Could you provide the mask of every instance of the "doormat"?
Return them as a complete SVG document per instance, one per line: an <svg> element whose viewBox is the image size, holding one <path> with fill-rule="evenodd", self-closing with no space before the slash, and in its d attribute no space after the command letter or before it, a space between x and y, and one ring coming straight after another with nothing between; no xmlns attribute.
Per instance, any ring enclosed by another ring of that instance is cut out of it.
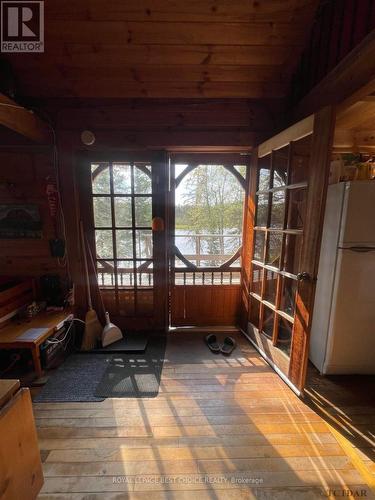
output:
<svg viewBox="0 0 375 500"><path fill-rule="evenodd" d="M71 354L60 367L50 374L50 377L45 385L33 400L35 403L60 402L98 402L103 401L104 397L95 396L95 390L103 376L112 357L102 354Z"/></svg>
<svg viewBox="0 0 375 500"><path fill-rule="evenodd" d="M144 354L130 354L120 353L112 356L103 376L95 391L95 396L99 398L153 398L158 395L163 365L165 357L166 339L166 335L158 336L154 335L149 337L148 345Z"/></svg>
<svg viewBox="0 0 375 500"><path fill-rule="evenodd" d="M144 334L135 334L131 335L127 334L121 339L103 348L97 348L86 352L89 353L123 353L128 353L145 352L148 342L148 336Z"/></svg>

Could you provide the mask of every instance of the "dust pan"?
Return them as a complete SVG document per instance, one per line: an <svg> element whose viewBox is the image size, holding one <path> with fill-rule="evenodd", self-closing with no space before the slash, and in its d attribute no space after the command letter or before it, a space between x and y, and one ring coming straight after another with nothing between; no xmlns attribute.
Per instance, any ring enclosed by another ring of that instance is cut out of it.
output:
<svg viewBox="0 0 375 500"><path fill-rule="evenodd" d="M102 346L105 347L123 338L123 336L121 330L115 325L110 322L109 314L107 311L105 314L106 320L106 324L103 330L102 335Z"/></svg>

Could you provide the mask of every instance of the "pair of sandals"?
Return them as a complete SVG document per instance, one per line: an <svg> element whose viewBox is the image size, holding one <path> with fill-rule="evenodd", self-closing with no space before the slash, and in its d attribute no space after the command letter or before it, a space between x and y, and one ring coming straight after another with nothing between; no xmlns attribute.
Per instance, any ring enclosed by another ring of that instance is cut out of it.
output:
<svg viewBox="0 0 375 500"><path fill-rule="evenodd" d="M205 341L207 345L212 352L216 354L221 353L228 356L231 354L236 347L236 341L231 337L226 337L224 340L222 345L218 344L217 338L215 334L210 334L205 337Z"/></svg>

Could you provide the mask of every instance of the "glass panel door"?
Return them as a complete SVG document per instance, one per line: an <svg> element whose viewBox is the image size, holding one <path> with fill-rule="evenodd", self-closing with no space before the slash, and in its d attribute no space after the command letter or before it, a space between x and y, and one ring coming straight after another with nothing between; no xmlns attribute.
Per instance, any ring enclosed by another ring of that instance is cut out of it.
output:
<svg viewBox="0 0 375 500"><path fill-rule="evenodd" d="M170 228L170 272L171 326L236 325L240 292L243 212L248 167L246 163L247 158L236 154L192 154L173 155L170 167L171 180L170 197Z"/></svg>
<svg viewBox="0 0 375 500"><path fill-rule="evenodd" d="M159 232L153 231L153 217L159 216L164 222L165 202L163 195L166 191L166 184L160 182L165 178L166 165L156 164L152 161L140 161L137 156L126 154L103 161L86 161L82 181L90 188L84 190L87 195L82 194L87 203L81 205L84 212L85 228L90 240L98 284L105 307L116 320L126 328L135 329L144 329L166 326L167 279L161 274L166 268L166 253L164 228Z"/></svg>
<svg viewBox="0 0 375 500"><path fill-rule="evenodd" d="M330 144L332 139L333 121L330 111L325 110L314 116L306 119L259 146L260 157L254 160L251 175L256 175L250 197L255 210L248 230L253 232L250 270L249 307L249 323L248 332L252 340L266 358L285 375L297 390L303 389L307 363L309 332L312 315L316 277L320 248L320 238L328 177Z"/></svg>
<svg viewBox="0 0 375 500"><path fill-rule="evenodd" d="M259 159L256 199L254 250L252 262L254 270L257 274L253 278L251 289L252 302L260 302L255 308L260 312L256 321L259 331L288 357L290 354L297 285L297 277L305 216L309 152L311 147L311 135L302 139L295 141ZM285 359L284 368L288 365L289 360ZM301 151L305 152L303 157ZM293 182L298 179L298 183Z"/></svg>

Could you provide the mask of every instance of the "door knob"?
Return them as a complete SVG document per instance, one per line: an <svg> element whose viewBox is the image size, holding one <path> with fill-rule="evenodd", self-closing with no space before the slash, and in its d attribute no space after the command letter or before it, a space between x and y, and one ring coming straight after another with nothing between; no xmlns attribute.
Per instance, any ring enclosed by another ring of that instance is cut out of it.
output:
<svg viewBox="0 0 375 500"><path fill-rule="evenodd" d="M296 275L298 281L311 281L311 275L309 273L305 272L301 272Z"/></svg>

